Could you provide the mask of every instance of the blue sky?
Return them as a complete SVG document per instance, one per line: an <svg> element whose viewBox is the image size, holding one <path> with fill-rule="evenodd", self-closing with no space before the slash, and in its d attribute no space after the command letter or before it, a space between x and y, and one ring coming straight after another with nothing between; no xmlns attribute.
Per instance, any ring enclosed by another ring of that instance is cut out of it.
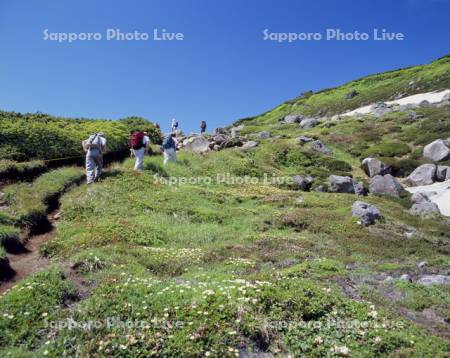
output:
<svg viewBox="0 0 450 358"><path fill-rule="evenodd" d="M296 0L129 0L125 1L93 0L26 1L0 0L0 109L24 112L42 112L69 117L109 118L114 119L135 115L157 121L167 130L171 117L176 117L185 131L197 130L200 120L207 120L209 129L230 123L236 119L259 114L307 90L317 90L338 85L367 74L428 62L449 52L449 26L450 0L339 0ZM375 28L404 33L405 41L308 41L285 43L263 40L263 29L275 32L323 32L328 28L340 28L344 31L371 32ZM107 28L118 28L125 32L138 31L152 33L154 28L184 33L184 41L84 41L65 43L44 40L43 29L53 32L99 32L104 35Z"/></svg>

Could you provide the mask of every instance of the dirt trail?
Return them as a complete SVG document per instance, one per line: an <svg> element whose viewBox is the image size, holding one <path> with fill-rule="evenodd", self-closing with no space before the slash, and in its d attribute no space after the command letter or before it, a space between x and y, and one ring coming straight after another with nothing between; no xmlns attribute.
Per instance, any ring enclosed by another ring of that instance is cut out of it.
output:
<svg viewBox="0 0 450 358"><path fill-rule="evenodd" d="M14 270L15 274L10 280L0 283L0 295L1 295L14 286L23 279L49 265L49 260L39 255L39 247L54 237L55 233L55 229L54 222L56 221L55 217L58 217L59 211L54 211L46 217L51 225L46 232L40 234L32 235L28 238L25 246L26 252L15 254L9 254L7 255L9 259L11 268Z"/></svg>

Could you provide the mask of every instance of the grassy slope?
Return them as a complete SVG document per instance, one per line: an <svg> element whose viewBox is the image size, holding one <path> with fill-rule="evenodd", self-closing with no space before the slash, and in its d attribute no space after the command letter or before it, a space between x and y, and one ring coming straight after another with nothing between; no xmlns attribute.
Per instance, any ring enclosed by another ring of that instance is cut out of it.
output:
<svg viewBox="0 0 450 358"><path fill-rule="evenodd" d="M314 94L309 93L289 101L260 116L244 119L239 122L261 123L274 123L288 114L292 113L316 116L330 116L337 114L379 101L393 100L398 96L404 96L436 90L450 88L450 54L429 64L372 75L350 82L339 87L320 91ZM358 95L349 100L345 96L353 90L357 91Z"/></svg>
<svg viewBox="0 0 450 358"><path fill-rule="evenodd" d="M397 281L384 282L376 278L381 274L397 276L403 273L417 274L417 263L427 259L429 271L441 272L449 269L449 219L421 219L407 214L404 201L372 196L363 199L377 205L386 219L370 228L361 228L351 216L351 205L357 199L353 195L292 191L289 187L257 184L233 185L222 184L169 186L155 181L155 173L167 177L213 177L225 173L240 176L311 174L316 178L315 185L323 184L330 173L345 173L364 178L358 164L367 150L378 150L377 155L384 157L399 149L387 142L402 143L410 148L399 153L404 161L395 165L406 171L411 161L423 161L417 154L426 141L441 136L450 130L448 109L420 109L425 118L417 122L408 122L406 113L389 115L377 121L369 118L365 121L345 120L331 128L319 127L304 132L296 125L278 125L280 110L246 122L244 131L248 136L265 129L281 137L262 141L256 149L244 153L237 149L214 152L202 157L185 152L180 153L178 164L163 168L160 157L147 158L144 173L133 173L131 160L118 167L115 175L92 187L81 186L63 197L62 214L56 238L42 247L42 252L56 260L74 264L79 275L90 284L91 296L69 309L64 304L67 296L73 295L73 285L54 267L30 278L0 300L0 354L9 352L22 357L30 350L35 354L63 355L156 356L235 356L251 350L311 357L337 355L346 346L355 357L403 356L414 357L443 357L450 348L447 341L437 337L448 329L437 319L427 324L428 330L404 318L405 312L412 317L430 309L439 319L448 319L450 290L444 286L428 287ZM71 318L78 322L111 319L146 321L145 328L101 327L92 330L45 327L45 320L59 321ZM335 151L331 160L297 144L295 138L300 135L310 135L321 139ZM448 59L442 59L434 69L421 68L421 77L429 73L427 84L440 77L438 87L442 85L442 68L448 68ZM336 320L368 322L369 326L346 331L323 323ZM358 282L360 302L343 294L342 286L351 286ZM389 89L400 80L390 81L391 74L381 75ZM322 323L321 327L298 325L301 321ZM408 69L405 76L417 77L417 70ZM33 288L39 288L30 303L26 303ZM340 99L346 88L333 90ZM416 234L406 240L405 233L415 230ZM394 328L382 329L382 324L395 324ZM330 99L330 107L338 108ZM355 269L345 269L351 263ZM177 320L184 325L175 327Z"/></svg>

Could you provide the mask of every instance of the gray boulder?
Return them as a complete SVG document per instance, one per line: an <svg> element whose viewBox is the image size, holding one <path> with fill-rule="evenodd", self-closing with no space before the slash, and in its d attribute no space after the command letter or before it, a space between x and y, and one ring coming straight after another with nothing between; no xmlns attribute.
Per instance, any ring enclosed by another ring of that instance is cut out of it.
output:
<svg viewBox="0 0 450 358"><path fill-rule="evenodd" d="M257 133L256 137L260 139L266 139L271 137L271 133L267 131L262 131L258 133Z"/></svg>
<svg viewBox="0 0 450 358"><path fill-rule="evenodd" d="M352 90L346 94L345 98L347 99L351 99L355 97L359 94L358 91L354 90Z"/></svg>
<svg viewBox="0 0 450 358"><path fill-rule="evenodd" d="M377 175L384 175L389 173L390 171L390 167L385 165L384 163L379 160L375 158L365 158L362 162L362 167L365 172L369 177L373 177Z"/></svg>
<svg viewBox="0 0 450 358"><path fill-rule="evenodd" d="M218 127L219 128L215 128L213 132L214 135L222 134L223 135L228 134L228 130L226 128Z"/></svg>
<svg viewBox="0 0 450 358"><path fill-rule="evenodd" d="M426 216L440 214L440 210L436 203L432 202L427 196L419 192L412 194L411 200L413 204L409 211L413 215L422 216Z"/></svg>
<svg viewBox="0 0 450 358"><path fill-rule="evenodd" d="M400 197L404 195L405 191L402 186L398 181L398 180L388 173L387 175L381 176L383 175L377 175L370 179L369 188L369 192L373 194L380 195L386 195L396 197Z"/></svg>
<svg viewBox="0 0 450 358"><path fill-rule="evenodd" d="M437 181L442 181L449 180L450 178L450 167L448 166L437 166L436 177Z"/></svg>
<svg viewBox="0 0 450 358"><path fill-rule="evenodd" d="M232 127L230 130L232 139L233 138L235 138L239 136L241 131L243 130L244 126L245 125L238 125L240 126Z"/></svg>
<svg viewBox="0 0 450 358"><path fill-rule="evenodd" d="M308 128L313 128L319 124L319 120L315 118L305 118L301 120L300 125L301 128L310 129Z"/></svg>
<svg viewBox="0 0 450 358"><path fill-rule="evenodd" d="M239 147L243 145L242 140L238 137L233 137L228 139L220 145L220 149L236 147Z"/></svg>
<svg viewBox="0 0 450 358"><path fill-rule="evenodd" d="M301 136L297 138L297 141L301 144L307 143L313 141L313 138L308 137L304 136Z"/></svg>
<svg viewBox="0 0 450 358"><path fill-rule="evenodd" d="M415 169L405 180L405 184L409 186L417 186L428 185L433 184L436 178L436 165L432 164L423 164Z"/></svg>
<svg viewBox="0 0 450 358"><path fill-rule="evenodd" d="M364 186L363 182L357 182L359 183L354 183L354 188L355 194L361 196L365 196L367 195L367 191L365 187Z"/></svg>
<svg viewBox="0 0 450 358"><path fill-rule="evenodd" d="M210 150L210 145L209 140L202 136L195 136L187 139L183 142L184 149L192 151L196 153L202 153L206 152Z"/></svg>
<svg viewBox="0 0 450 358"><path fill-rule="evenodd" d="M304 117L300 115L286 115L282 120L282 122L287 124L300 123L301 121Z"/></svg>
<svg viewBox="0 0 450 358"><path fill-rule="evenodd" d="M241 148L243 150L248 150L254 148L258 145L258 143L254 141L249 141L245 143L244 143Z"/></svg>
<svg viewBox="0 0 450 358"><path fill-rule="evenodd" d="M375 223L376 220L381 220L383 217L377 207L373 205L360 201L356 201L352 206L352 216L359 218L363 226L367 226Z"/></svg>
<svg viewBox="0 0 450 358"><path fill-rule="evenodd" d="M425 275L420 277L417 281L418 284L425 286L429 286L437 284L442 285L450 285L450 276L438 275Z"/></svg>
<svg viewBox="0 0 450 358"><path fill-rule="evenodd" d="M227 137L223 134L217 134L212 137L212 142L213 142L218 145L219 145L223 143L227 140Z"/></svg>
<svg viewBox="0 0 450 358"><path fill-rule="evenodd" d="M328 155L332 155L332 151L325 145L319 140L317 140L313 142L312 141L311 148L314 150L322 153Z"/></svg>
<svg viewBox="0 0 450 358"><path fill-rule="evenodd" d="M354 182L352 178L350 177L339 176L335 175L332 175L329 177L330 191L334 192L343 193L349 193L353 194L355 193Z"/></svg>
<svg viewBox="0 0 450 358"><path fill-rule="evenodd" d="M446 141L442 140L443 139L438 139L425 146L423 150L423 156L426 158L436 162L443 161L449 159L450 159L450 150L446 144Z"/></svg>
<svg viewBox="0 0 450 358"><path fill-rule="evenodd" d="M373 104L371 108L371 110L374 116L376 117L380 117L392 111L392 109L388 107L386 103L382 102L378 102L374 104Z"/></svg>
<svg viewBox="0 0 450 358"><path fill-rule="evenodd" d="M305 176L297 175L292 178L295 186L298 190L305 191L309 191L311 187L314 180L311 176Z"/></svg>

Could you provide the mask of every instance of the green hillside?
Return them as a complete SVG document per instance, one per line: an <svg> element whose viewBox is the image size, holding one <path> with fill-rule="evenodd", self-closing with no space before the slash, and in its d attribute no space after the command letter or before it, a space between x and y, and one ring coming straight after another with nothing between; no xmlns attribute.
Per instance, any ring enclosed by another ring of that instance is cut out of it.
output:
<svg viewBox="0 0 450 358"><path fill-rule="evenodd" d="M361 158L375 156L392 165L396 178L408 175L417 165L428 162L421 155L424 145L437 138L450 138L450 107L422 107L411 110L391 112L378 118L371 116L324 121L309 129L279 121L289 114L329 116L379 100L450 87L450 57L445 57L431 64L367 77L343 86L298 98L258 117L242 120L241 138L258 142L250 151L237 147L197 154L181 149L177 163L164 166L161 156L146 157L143 172L134 172L132 159L111 167L100 184L75 186L82 172L74 168L64 168L44 174L31 184L17 183L3 188L5 207L0 213L3 237L0 260L4 260L9 247L4 242L21 241L18 232L42 219L60 195L61 209L54 237L38 249L51 262L0 297L0 356L161 357L272 357L447 357L450 347L448 336L450 285L421 285L417 279L425 274L447 275L450 265L450 218L441 216L415 216L407 212L411 205L409 194L400 198L315 191L320 187L327 190L329 174L347 175L367 185L368 178L361 168ZM378 207L384 219L364 228L352 214L352 205L358 199ZM295 175L312 175L311 191L299 191L289 180L272 182L271 178L291 178ZM299 135L321 140L332 152L329 156L317 151L309 143L299 144ZM107 122L106 134L112 137L125 123ZM355 88L359 95L346 100L346 94Z"/></svg>

